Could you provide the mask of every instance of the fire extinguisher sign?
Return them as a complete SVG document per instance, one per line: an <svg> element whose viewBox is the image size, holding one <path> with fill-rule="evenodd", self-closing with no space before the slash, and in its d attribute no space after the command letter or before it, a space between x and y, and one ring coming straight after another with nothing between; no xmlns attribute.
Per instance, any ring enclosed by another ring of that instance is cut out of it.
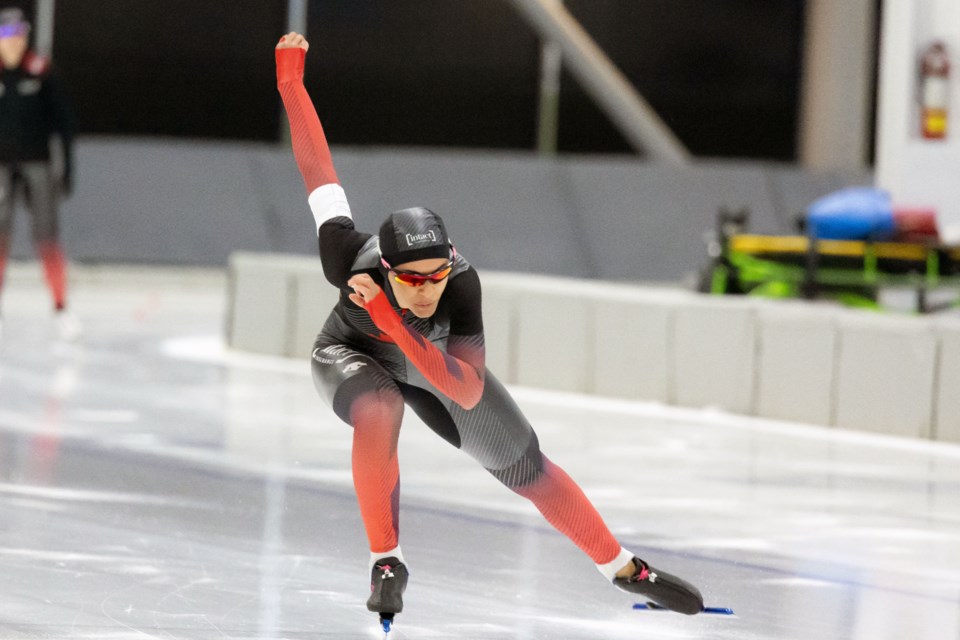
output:
<svg viewBox="0 0 960 640"><path fill-rule="evenodd" d="M947 47L943 41L934 41L921 53L920 62L920 133L923 138L931 140L942 140L947 137L950 94L950 62Z"/></svg>

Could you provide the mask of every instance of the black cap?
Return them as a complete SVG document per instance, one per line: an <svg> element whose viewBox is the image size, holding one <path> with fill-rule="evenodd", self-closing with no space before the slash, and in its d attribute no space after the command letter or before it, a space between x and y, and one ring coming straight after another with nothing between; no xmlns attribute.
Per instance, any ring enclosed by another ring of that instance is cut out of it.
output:
<svg viewBox="0 0 960 640"><path fill-rule="evenodd" d="M433 258L450 258L450 242L441 216L421 206L393 212L381 225L379 233L380 253L384 260L392 266L418 260Z"/></svg>

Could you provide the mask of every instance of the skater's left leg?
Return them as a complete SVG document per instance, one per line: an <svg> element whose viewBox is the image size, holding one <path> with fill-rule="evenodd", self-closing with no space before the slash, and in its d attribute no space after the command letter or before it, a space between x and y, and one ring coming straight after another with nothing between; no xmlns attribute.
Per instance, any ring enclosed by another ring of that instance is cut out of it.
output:
<svg viewBox="0 0 960 640"><path fill-rule="evenodd" d="M622 548L610 531L599 513L574 480L560 467L551 461L537 449L531 449L520 463L525 469L526 475L510 475L516 473L517 467L490 471L515 492L531 501L551 525L570 539L598 565L607 566L620 560ZM624 555L621 567L631 558Z"/></svg>
<svg viewBox="0 0 960 640"><path fill-rule="evenodd" d="M404 394L408 404L443 437L478 461L501 482L515 492L530 500L554 527L569 538L598 565L610 563L621 554L621 547L581 489L561 468L550 461L541 453L535 432L505 389L488 370L485 375L484 392L479 404L469 411L452 404L446 421L436 415L427 420L424 409L411 401L408 392Z"/></svg>
<svg viewBox="0 0 960 640"><path fill-rule="evenodd" d="M687 613L696 613L702 609L702 599L696 588L675 576L654 570L619 544L596 509L573 479L565 471L541 453L536 434L505 389L488 371L486 375L484 394L479 404L469 411L453 405L451 412L463 449L477 460L501 482L516 493L529 499L552 525L571 540L592 559L602 574L621 589L642 594L671 609Z"/></svg>
<svg viewBox="0 0 960 640"><path fill-rule="evenodd" d="M503 484L532 501L551 524L570 539L598 564L607 564L619 558L622 550L596 510L573 480L558 466L549 461L540 452L536 434L502 386L488 370L485 375L485 390L480 402L474 409L468 411L452 403L446 403L430 391L404 383L399 384L404 400L430 428L454 446L460 448L477 460ZM632 554L624 554L621 568L632 558Z"/></svg>

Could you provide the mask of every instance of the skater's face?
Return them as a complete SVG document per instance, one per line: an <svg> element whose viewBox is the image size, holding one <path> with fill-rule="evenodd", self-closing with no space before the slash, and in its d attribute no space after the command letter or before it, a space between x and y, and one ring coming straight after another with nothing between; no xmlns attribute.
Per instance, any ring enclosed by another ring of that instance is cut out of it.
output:
<svg viewBox="0 0 960 640"><path fill-rule="evenodd" d="M397 272L404 272L425 275L434 274L443 269L450 262L446 259L440 258L432 258L403 263L395 266L388 274L388 280L398 304L403 308L408 309L418 317L427 318L433 316L436 311L441 296L447 285L448 277L436 282L428 280L419 286L410 286L397 281L395 277Z"/></svg>
<svg viewBox="0 0 960 640"><path fill-rule="evenodd" d="M4 37L0 37L0 58L5 68L12 69L17 68L20 64L25 54L28 44L28 39L26 35L22 34L15 34Z"/></svg>

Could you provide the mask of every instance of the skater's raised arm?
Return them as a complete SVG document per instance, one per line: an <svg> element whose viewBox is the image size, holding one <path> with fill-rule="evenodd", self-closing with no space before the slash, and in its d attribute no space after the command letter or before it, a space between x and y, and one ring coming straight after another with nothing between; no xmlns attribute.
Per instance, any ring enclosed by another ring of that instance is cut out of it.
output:
<svg viewBox="0 0 960 640"><path fill-rule="evenodd" d="M309 44L302 35L292 32L281 38L275 50L278 86L289 121L294 155L306 186L309 204L315 220L319 251L325 276L334 286L343 287L350 273L350 267L358 251L370 236L355 231L349 205L334 168L332 157L321 123L303 83L305 57Z"/></svg>
<svg viewBox="0 0 960 640"><path fill-rule="evenodd" d="M305 56L310 45L302 35L292 32L281 38L276 48L277 83L289 121L294 156L304 180L310 205L315 218L318 231L325 221L340 216L351 218L350 209L336 173L328 144L317 113L303 83Z"/></svg>

